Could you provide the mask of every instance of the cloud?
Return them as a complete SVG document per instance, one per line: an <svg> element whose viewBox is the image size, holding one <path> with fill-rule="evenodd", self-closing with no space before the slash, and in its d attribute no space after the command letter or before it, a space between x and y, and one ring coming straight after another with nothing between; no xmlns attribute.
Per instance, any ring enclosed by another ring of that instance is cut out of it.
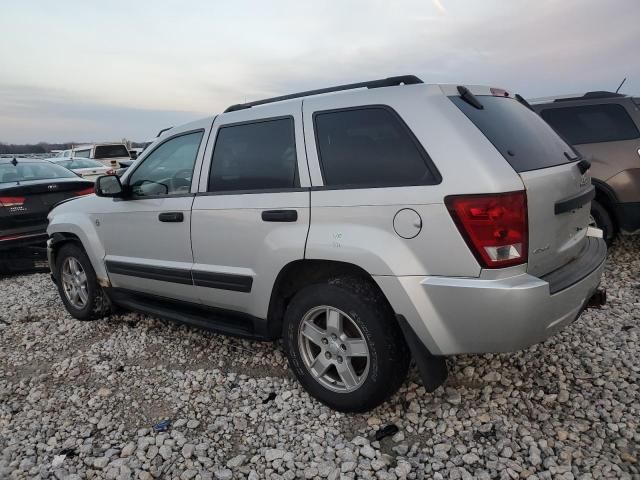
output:
<svg viewBox="0 0 640 480"><path fill-rule="evenodd" d="M172 110L147 109L95 103L61 90L42 89L35 87L13 86L0 86L0 141L8 143L29 143L39 141L55 142L60 141L72 141L78 143L98 141L118 141L123 138L139 141L153 137L162 128L188 122L205 116L201 113Z"/></svg>
<svg viewBox="0 0 640 480"><path fill-rule="evenodd" d="M442 13L446 13L446 9L445 8L442 4L441 0L432 0L434 6Z"/></svg>
<svg viewBox="0 0 640 480"><path fill-rule="evenodd" d="M114 0L96 10L90 3L68 0L51 8L24 2L3 10L0 27L7 39L20 36L21 42L0 42L0 56L4 63L0 73L0 141L95 139L145 137L162 127L219 112L231 104L310 89L401 74L416 74L429 83L478 83L504 87L530 97L598 89L614 89L624 76L630 77L622 91L640 92L640 65L637 61L639 1L618 0L615 8L599 0L539 0L534 3L488 0L481 2L408 0L401 5L383 0L352 2L248 2L243 0L221 3L184 0L179 5L160 1L147 8L136 2L124 23L121 16L126 0ZM74 18L74 29L60 28L60 19ZM35 34L23 36L27 18Z"/></svg>

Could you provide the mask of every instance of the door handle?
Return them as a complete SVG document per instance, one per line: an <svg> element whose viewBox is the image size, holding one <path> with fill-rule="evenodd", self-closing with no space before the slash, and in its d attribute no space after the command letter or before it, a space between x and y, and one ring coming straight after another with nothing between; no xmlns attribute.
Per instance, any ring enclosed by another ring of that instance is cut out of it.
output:
<svg viewBox="0 0 640 480"><path fill-rule="evenodd" d="M262 212L261 216L263 221L268 222L296 222L298 217L297 210L267 210Z"/></svg>
<svg viewBox="0 0 640 480"><path fill-rule="evenodd" d="M158 215L158 217L159 221L164 222L183 222L184 218L184 216L182 212L163 212Z"/></svg>

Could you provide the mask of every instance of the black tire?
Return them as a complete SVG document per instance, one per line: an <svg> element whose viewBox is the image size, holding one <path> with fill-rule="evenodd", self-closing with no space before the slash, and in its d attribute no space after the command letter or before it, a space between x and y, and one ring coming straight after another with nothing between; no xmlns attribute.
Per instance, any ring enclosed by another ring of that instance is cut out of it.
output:
<svg viewBox="0 0 640 480"><path fill-rule="evenodd" d="M318 400L336 410L344 412L363 412L378 406L396 392L406 377L411 357L393 312L379 292L369 283L360 279L343 278L334 279L329 282L305 287L292 298L286 310L283 326L283 343L290 367L304 388ZM369 353L369 365L366 377L362 374L363 382L356 390L348 392L336 392L324 386L309 370L305 364L298 340L298 333L303 319L308 312L319 306L327 306L335 308L347 314L360 330L366 342Z"/></svg>
<svg viewBox="0 0 640 480"><path fill-rule="evenodd" d="M611 215L605 207L594 199L591 203L591 215L597 227L603 231L603 237L608 244L611 244L615 237L616 231L615 224Z"/></svg>
<svg viewBox="0 0 640 480"><path fill-rule="evenodd" d="M91 321L106 317L111 313L111 302L98 283L95 272L87 255L83 248L78 243L68 243L63 245L57 253L56 259L55 272L59 294L68 312L77 319L83 321ZM63 267L65 260L71 257L78 261L86 274L88 299L84 308L78 308L69 301L65 292L62 279Z"/></svg>

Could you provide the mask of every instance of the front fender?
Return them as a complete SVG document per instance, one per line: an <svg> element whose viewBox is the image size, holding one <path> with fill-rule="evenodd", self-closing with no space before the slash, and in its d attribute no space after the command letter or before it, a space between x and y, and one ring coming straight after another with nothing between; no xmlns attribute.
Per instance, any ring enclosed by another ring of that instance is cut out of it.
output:
<svg viewBox="0 0 640 480"><path fill-rule="evenodd" d="M84 212L70 211L65 211L65 205L60 205L49 214L49 223L47 231L50 238L57 234L71 234L79 239L90 261L98 279L98 282L102 285L108 285L109 281L103 260L105 256L105 252L104 247L96 230L93 215Z"/></svg>

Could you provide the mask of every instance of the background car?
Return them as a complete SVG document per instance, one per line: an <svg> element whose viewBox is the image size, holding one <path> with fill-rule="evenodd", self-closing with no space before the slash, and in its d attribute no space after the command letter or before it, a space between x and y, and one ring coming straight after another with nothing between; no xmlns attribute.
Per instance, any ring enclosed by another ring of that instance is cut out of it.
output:
<svg viewBox="0 0 640 480"><path fill-rule="evenodd" d="M17 159L0 159L0 255L0 266L7 258L7 252L17 248L40 244L44 245L46 239L47 215L53 206L66 199L94 193L94 182L81 178L66 168L46 160L36 159Z"/></svg>
<svg viewBox="0 0 640 480"><path fill-rule="evenodd" d="M115 174L115 170L95 160L84 158L55 158L50 160L52 162L62 166L72 171L81 177L95 182L96 178L102 175L110 175Z"/></svg>
<svg viewBox="0 0 640 480"><path fill-rule="evenodd" d="M74 146L72 156L77 157L88 158L100 161L104 165L115 168L119 168L119 162L123 160L130 160L131 156L126 146L122 143L98 143L100 144L95 144L79 146Z"/></svg>
<svg viewBox="0 0 640 480"><path fill-rule="evenodd" d="M124 161L120 161L120 168L119 168L115 171L116 175L121 176L122 176L135 161L136 160L122 160Z"/></svg>
<svg viewBox="0 0 640 480"><path fill-rule="evenodd" d="M595 91L576 96L552 97L530 101L532 107L568 142L584 157L591 162L591 170L592 182L596 189L596 197L591 206L592 224L602 229L605 239L611 241L618 232L625 234L640 234L640 98L607 91Z"/></svg>

